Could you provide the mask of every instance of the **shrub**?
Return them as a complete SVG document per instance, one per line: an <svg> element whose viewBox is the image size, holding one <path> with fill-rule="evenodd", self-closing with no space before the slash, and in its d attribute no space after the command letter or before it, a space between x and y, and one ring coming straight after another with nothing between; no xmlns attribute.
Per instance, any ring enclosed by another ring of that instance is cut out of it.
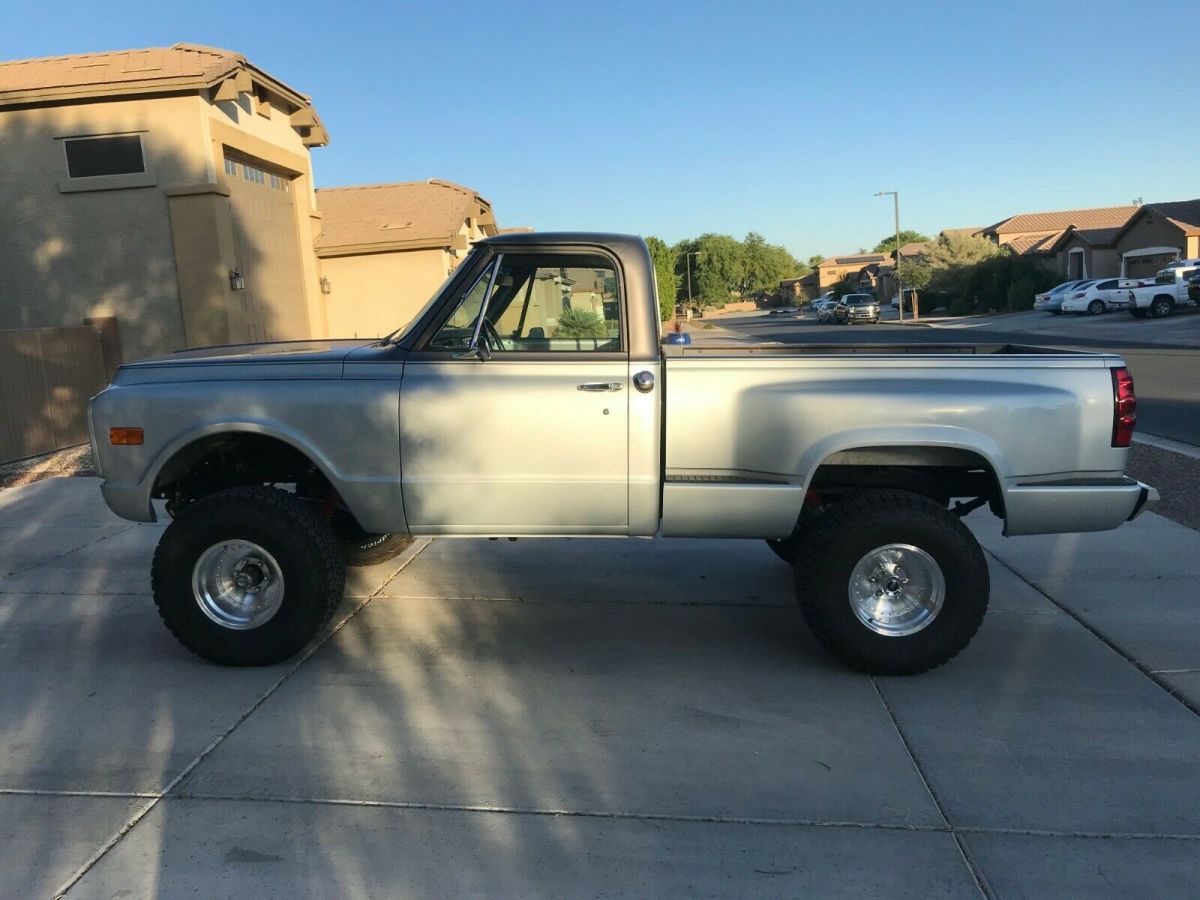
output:
<svg viewBox="0 0 1200 900"><path fill-rule="evenodd" d="M580 309L565 309L559 317L557 330L555 336L559 338L603 338L607 336L607 331L604 319L592 311Z"/></svg>

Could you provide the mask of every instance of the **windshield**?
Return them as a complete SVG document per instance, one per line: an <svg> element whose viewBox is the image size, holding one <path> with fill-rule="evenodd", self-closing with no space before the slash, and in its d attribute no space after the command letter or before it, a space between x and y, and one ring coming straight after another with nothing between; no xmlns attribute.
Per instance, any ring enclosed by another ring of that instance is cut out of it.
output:
<svg viewBox="0 0 1200 900"><path fill-rule="evenodd" d="M850 295L845 298L848 305L860 306L870 304L874 299L868 295Z"/></svg>

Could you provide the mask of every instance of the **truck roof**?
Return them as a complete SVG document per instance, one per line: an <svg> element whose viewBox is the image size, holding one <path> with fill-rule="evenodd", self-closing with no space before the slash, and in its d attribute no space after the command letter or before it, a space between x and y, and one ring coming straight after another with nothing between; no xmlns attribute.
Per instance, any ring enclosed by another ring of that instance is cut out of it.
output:
<svg viewBox="0 0 1200 900"><path fill-rule="evenodd" d="M516 232L500 234L483 239L475 243L486 245L506 245L511 246L560 244L590 244L613 247L633 245L642 246L644 242L641 236L616 233L570 231L560 232Z"/></svg>

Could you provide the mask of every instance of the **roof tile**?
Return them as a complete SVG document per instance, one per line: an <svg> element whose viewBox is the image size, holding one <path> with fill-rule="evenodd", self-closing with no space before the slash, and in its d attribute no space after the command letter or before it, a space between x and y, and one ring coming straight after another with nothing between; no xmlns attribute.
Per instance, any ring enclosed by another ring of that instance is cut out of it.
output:
<svg viewBox="0 0 1200 900"><path fill-rule="evenodd" d="M316 194L318 207L322 214L321 233L315 244L318 250L380 244L448 242L457 234L467 218L490 209L490 203L473 190L447 181L432 179L428 181L317 189Z"/></svg>

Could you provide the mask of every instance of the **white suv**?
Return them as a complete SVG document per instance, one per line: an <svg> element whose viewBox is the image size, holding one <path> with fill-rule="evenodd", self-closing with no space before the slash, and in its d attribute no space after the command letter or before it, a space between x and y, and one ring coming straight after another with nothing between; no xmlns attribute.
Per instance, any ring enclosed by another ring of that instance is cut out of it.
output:
<svg viewBox="0 0 1200 900"><path fill-rule="evenodd" d="M1129 304L1129 292L1118 287L1119 279L1113 278L1089 282L1074 289L1065 292L1062 302L1062 312L1067 313L1086 313L1094 315L1113 310L1126 308Z"/></svg>

